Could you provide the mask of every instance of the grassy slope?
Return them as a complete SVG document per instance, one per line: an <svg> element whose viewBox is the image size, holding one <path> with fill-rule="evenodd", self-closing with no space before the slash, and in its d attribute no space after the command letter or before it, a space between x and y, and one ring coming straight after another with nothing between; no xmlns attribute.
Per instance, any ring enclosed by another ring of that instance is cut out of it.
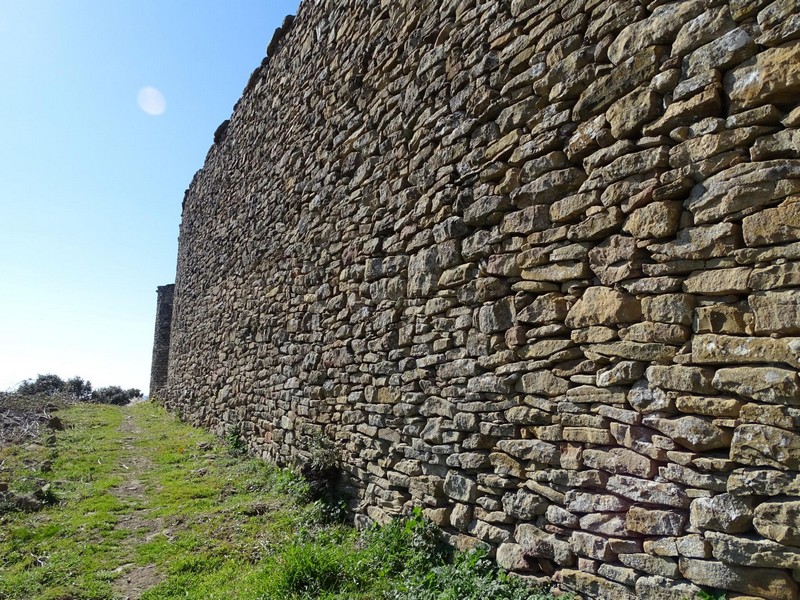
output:
<svg viewBox="0 0 800 600"><path fill-rule="evenodd" d="M489 563L476 555L462 555L448 561L434 542L434 530L417 518L362 535L343 525L324 525L325 507L303 502L305 484L290 474L257 460L233 457L206 433L183 425L154 405L142 404L124 408L83 404L59 413L68 430L58 433L55 442L0 449L0 481L10 481L12 490L31 491L50 481L58 503L37 513L0 513L0 599L105 599L139 595L146 599L368 598L460 599L465 598L545 598L496 573Z"/></svg>

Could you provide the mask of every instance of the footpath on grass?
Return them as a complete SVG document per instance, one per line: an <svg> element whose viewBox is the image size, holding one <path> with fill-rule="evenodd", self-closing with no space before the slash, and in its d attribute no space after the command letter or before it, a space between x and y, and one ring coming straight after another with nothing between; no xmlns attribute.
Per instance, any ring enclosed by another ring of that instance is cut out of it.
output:
<svg viewBox="0 0 800 600"><path fill-rule="evenodd" d="M362 534L341 523L342 512L336 503L313 501L308 484L292 472L240 455L237 443L222 444L207 433L181 423L154 404L142 403L125 407L77 403L56 413L65 429L27 437L17 443L0 443L0 600L100 600L239 599L243 600L416 598L421 600L470 599L545 600L553 595L501 574L481 553L454 554L438 542L436 530L417 515ZM32 501L26 506L16 501L24 496Z"/></svg>

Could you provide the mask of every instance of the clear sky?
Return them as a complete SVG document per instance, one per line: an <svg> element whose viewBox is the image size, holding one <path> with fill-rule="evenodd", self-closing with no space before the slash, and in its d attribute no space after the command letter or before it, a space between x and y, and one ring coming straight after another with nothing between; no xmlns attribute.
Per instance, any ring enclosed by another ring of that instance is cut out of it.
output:
<svg viewBox="0 0 800 600"><path fill-rule="evenodd" d="M181 200L195 172L201 167L218 125L229 116L253 69L259 64L274 31L286 14L295 14L300 0L0 0L0 259L0 391L41 373L89 378L95 388L108 385L148 389L157 286L174 282Z"/></svg>

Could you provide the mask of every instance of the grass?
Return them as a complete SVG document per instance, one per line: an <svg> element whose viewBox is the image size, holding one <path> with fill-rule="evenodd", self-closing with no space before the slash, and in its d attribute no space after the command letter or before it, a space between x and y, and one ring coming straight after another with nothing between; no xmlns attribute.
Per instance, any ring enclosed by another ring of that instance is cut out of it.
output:
<svg viewBox="0 0 800 600"><path fill-rule="evenodd" d="M67 427L52 440L0 448L0 482L6 481L15 493L32 493L49 484L51 504L34 513L17 512L0 503L0 600L71 600L123 598L135 588L144 600L195 599L287 600L298 599L398 600L541 599L552 598L546 591L529 589L521 580L500 574L482 553L455 554L440 543L436 529L419 515L362 533L334 521L338 511L320 502L308 502L308 484L295 474L243 456L233 436L225 447L206 433L180 423L157 406L145 403L129 407L77 404L58 413Z"/></svg>

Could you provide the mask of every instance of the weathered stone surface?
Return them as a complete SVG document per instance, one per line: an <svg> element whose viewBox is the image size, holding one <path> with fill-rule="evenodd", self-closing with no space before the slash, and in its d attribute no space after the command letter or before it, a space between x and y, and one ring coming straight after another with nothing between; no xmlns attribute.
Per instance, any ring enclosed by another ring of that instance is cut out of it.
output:
<svg viewBox="0 0 800 600"><path fill-rule="evenodd" d="M685 57L684 62L686 72L689 78L710 69L716 69L724 71L733 66L742 62L756 53L756 44L745 29L740 27L733 30L697 49Z"/></svg>
<svg viewBox="0 0 800 600"><path fill-rule="evenodd" d="M683 512L672 510L668 511L651 509L635 506L628 511L626 521L626 526L629 531L649 535L672 536L678 536L683 533L687 522L687 515Z"/></svg>
<svg viewBox="0 0 800 600"><path fill-rule="evenodd" d="M589 85L580 97L574 111L576 118L583 119L599 113L607 108L616 100L637 88L642 83L652 78L657 72L663 56L663 50L657 46L653 46L644 49L621 63L612 71Z"/></svg>
<svg viewBox="0 0 800 600"><path fill-rule="evenodd" d="M678 230L681 212L681 203L674 201L664 201L651 203L635 210L628 216L623 226L623 230L638 239L656 239L668 237L674 235Z"/></svg>
<svg viewBox="0 0 800 600"><path fill-rule="evenodd" d="M769 334L773 333L788 334L800 334L800 290L789 290L787 291L773 291L769 293L757 293L750 296L749 303L754 315L755 333L760 334Z"/></svg>
<svg viewBox="0 0 800 600"><path fill-rule="evenodd" d="M792 68L787 69L786 65L796 65L800 63L800 41L793 41L781 46L769 49L759 54L740 66L731 70L725 77L725 90L729 98L732 112L739 112L746 109L769 103L777 105L792 102L800 91L800 71Z"/></svg>
<svg viewBox="0 0 800 600"><path fill-rule="evenodd" d="M729 475L727 487L729 493L739 495L772 496L783 495L800 496L800 475L785 472L780 470L751 468L752 469L737 469Z"/></svg>
<svg viewBox="0 0 800 600"><path fill-rule="evenodd" d="M633 297L617 290L611 288L598 286L586 289L583 295L571 309L566 317L565 322L569 327L573 328L631 322L638 320L641 316L641 308L639 302Z"/></svg>
<svg viewBox="0 0 800 600"><path fill-rule="evenodd" d="M669 419L650 416L643 417L643 423L660 431L681 445L693 451L703 451L730 446L732 436L731 432L715 425L709 420L694 416L687 416Z"/></svg>
<svg viewBox="0 0 800 600"><path fill-rule="evenodd" d="M516 386L519 391L530 394L536 394L554 397L564 394L568 388L568 382L564 379L555 376L551 373L547 371L534 371L536 372L527 373L522 376Z"/></svg>
<svg viewBox="0 0 800 600"><path fill-rule="evenodd" d="M713 373L710 369L675 365L676 366L652 366L647 368L646 377L650 384L664 389L698 393L715 393L716 389L712 384Z"/></svg>
<svg viewBox="0 0 800 600"><path fill-rule="evenodd" d="M525 555L524 548L518 544L508 543L501 543L497 550L496 557L497 564L502 568L513 571L521 571L523 572L533 570L531 565Z"/></svg>
<svg viewBox="0 0 800 600"><path fill-rule="evenodd" d="M785 571L754 568L741 568L735 569L725 563L714 561L706 561L687 558L680 558L680 570L684 577L697 584L717 588L725 589L754 595L773 600L793 600L797 594L797 585Z"/></svg>
<svg viewBox="0 0 800 600"><path fill-rule="evenodd" d="M767 209L745 218L742 223L742 230L745 243L749 246L755 246L800 240L800 201L796 201L771 209Z"/></svg>
<svg viewBox="0 0 800 600"><path fill-rule="evenodd" d="M705 259L730 255L740 244L741 234L738 226L728 223L719 223L721 224L705 227L696 227L679 231L675 241L662 244L655 244L650 247L655 256L663 256L664 260L685 259Z"/></svg>
<svg viewBox="0 0 800 600"><path fill-rule="evenodd" d="M606 115L612 135L618 139L626 138L637 132L644 124L649 122L661 113L661 97L649 88L640 88L625 96L616 102L607 110Z"/></svg>
<svg viewBox="0 0 800 600"><path fill-rule="evenodd" d="M498 448L512 456L516 457L523 460L530 460L538 463L549 464L558 464L558 450L556 446L552 444L538 440L502 440L497 443Z"/></svg>
<svg viewBox="0 0 800 600"><path fill-rule="evenodd" d="M753 521L753 503L751 499L725 494L721 494L710 498L698 498L693 500L690 510L690 524L697 529L707 529L729 533L740 533L749 530Z"/></svg>
<svg viewBox="0 0 800 600"><path fill-rule="evenodd" d="M757 567L797 569L800 565L800 547L790 547L767 540L759 540L715 532L709 532L705 534L711 545L714 558L729 564Z"/></svg>
<svg viewBox="0 0 800 600"><path fill-rule="evenodd" d="M784 545L795 546L800 546L800 501L789 501L787 502L768 502L760 504L756 507L753 523L757 531L765 537Z"/></svg>
<svg viewBox="0 0 800 600"><path fill-rule="evenodd" d="M791 193L793 186L789 186L787 181L800 176L800 165L795 161L783 159L752 163L748 162L738 163L723 169L694 186L685 204L687 209L693 213L696 224L712 223L730 215L776 203Z"/></svg>
<svg viewBox="0 0 800 600"><path fill-rule="evenodd" d="M751 290L749 282L752 269L748 267L735 267L731 268L694 271L686 278L683 288L686 292L694 294L715 295L744 294Z"/></svg>
<svg viewBox="0 0 800 600"><path fill-rule="evenodd" d="M627 26L620 33L609 47L608 56L612 63L617 64L642 49L648 46L664 44L672 41L680 29L686 22L702 13L706 9L702 2L693 0L691 1L672 2L657 7L648 18Z"/></svg>
<svg viewBox="0 0 800 600"><path fill-rule="evenodd" d="M800 405L800 379L795 371L770 367L740 367L732 369L726 368L716 370L713 380L713 387L721 391L731 392L747 398L769 403L782 404Z"/></svg>
<svg viewBox="0 0 800 600"><path fill-rule="evenodd" d="M692 340L692 357L695 363L710 364L755 363L785 363L796 368L800 367L800 338L784 338L778 339L705 334L694 336Z"/></svg>
<svg viewBox="0 0 800 600"><path fill-rule="evenodd" d="M449 471L444 483L444 491L447 496L457 501L464 502L474 502L477 497L477 484L472 480L453 471Z"/></svg>
<svg viewBox="0 0 800 600"><path fill-rule="evenodd" d="M645 320L666 323L671 323L685 325L692 325L693 313L696 304L696 300L694 296L687 294L662 294L657 296L650 296L642 299L641 303L643 316Z"/></svg>
<svg viewBox="0 0 800 600"><path fill-rule="evenodd" d="M783 469L799 470L800 464L800 434L769 426L744 424L736 428L732 441L730 453L731 459L746 465L759 466L768 466Z"/></svg>
<svg viewBox="0 0 800 600"><path fill-rule="evenodd" d="M690 503L688 498L682 488L674 484L653 482L622 475L615 475L608 479L607 490L639 503L679 508L687 508Z"/></svg>
<svg viewBox="0 0 800 600"><path fill-rule="evenodd" d="M567 589L572 590L598 598L605 600L617 599L622 600L636 600L637 597L632 588L608 580L598 576L580 571L563 569L561 573L561 577L562 585Z"/></svg>
<svg viewBox="0 0 800 600"><path fill-rule="evenodd" d="M591 269L598 277L603 285L611 286L615 283L641 275L640 262L644 254L638 249L634 238L625 236L616 235L595 246L588 254Z"/></svg>
<svg viewBox="0 0 800 600"><path fill-rule="evenodd" d="M685 600L688 598L695 598L703 589L689 582L682 580L678 581L659 576L649 576L647 577L641 577L636 581L635 590L638 598L646 598L650 600Z"/></svg>

